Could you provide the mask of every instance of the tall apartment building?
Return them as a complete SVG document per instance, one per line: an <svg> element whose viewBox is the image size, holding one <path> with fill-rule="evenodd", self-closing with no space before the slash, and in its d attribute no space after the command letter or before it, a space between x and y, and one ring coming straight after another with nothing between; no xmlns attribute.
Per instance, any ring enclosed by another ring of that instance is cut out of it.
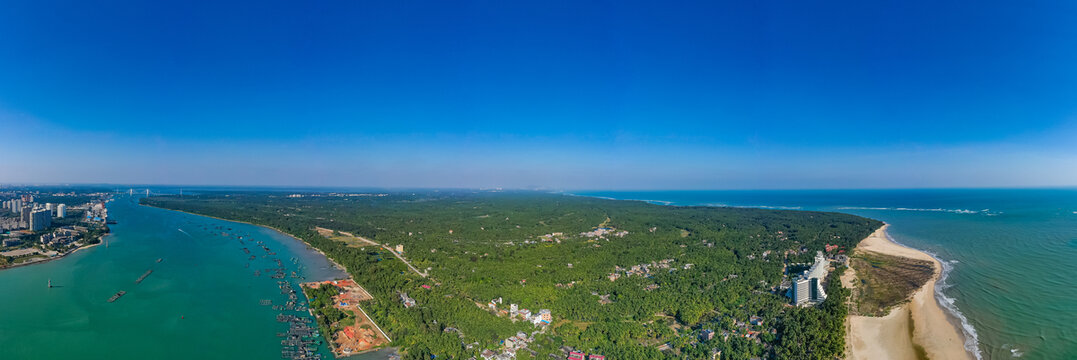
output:
<svg viewBox="0 0 1077 360"><path fill-rule="evenodd" d="M33 231L39 231L44 230L51 226L51 212L46 209L39 209L31 212L29 224L29 229Z"/></svg>
<svg viewBox="0 0 1077 360"><path fill-rule="evenodd" d="M829 262L821 252L817 252L814 263L811 268L795 278L792 282L791 296L793 305L802 305L810 303L819 303L825 300L827 296L822 286L822 280L825 279L828 273Z"/></svg>
<svg viewBox="0 0 1077 360"><path fill-rule="evenodd" d="M66 215L66 205L61 203L61 204L56 205L56 217L59 218L64 218Z"/></svg>
<svg viewBox="0 0 1077 360"><path fill-rule="evenodd" d="M32 211L33 211L32 207L28 206L22 206L20 209L20 220L24 225L22 226L29 226Z"/></svg>
<svg viewBox="0 0 1077 360"><path fill-rule="evenodd" d="M3 208L11 212L16 213L20 213L23 204L21 199L16 198L4 202Z"/></svg>
<svg viewBox="0 0 1077 360"><path fill-rule="evenodd" d="M791 296L793 305L799 305L807 303L810 299L811 292L810 289L811 284L810 279L799 277L792 281Z"/></svg>

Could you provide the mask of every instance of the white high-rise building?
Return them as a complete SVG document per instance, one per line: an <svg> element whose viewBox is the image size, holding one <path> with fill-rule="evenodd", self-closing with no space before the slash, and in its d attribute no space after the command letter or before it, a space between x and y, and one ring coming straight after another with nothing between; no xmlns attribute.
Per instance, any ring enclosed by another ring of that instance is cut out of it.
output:
<svg viewBox="0 0 1077 360"><path fill-rule="evenodd" d="M825 300L827 296L823 288L822 281L827 277L828 273L829 262L820 250L815 257L815 261L810 269L793 279L791 292L792 302L795 305L803 305L809 303L819 303Z"/></svg>
<svg viewBox="0 0 1077 360"><path fill-rule="evenodd" d="M56 206L56 217L60 218L64 218L66 215L66 205L61 203Z"/></svg>
<svg viewBox="0 0 1077 360"><path fill-rule="evenodd" d="M798 305L806 303L810 300L811 291L810 290L811 282L808 278L798 277L792 281L791 295L792 303Z"/></svg>

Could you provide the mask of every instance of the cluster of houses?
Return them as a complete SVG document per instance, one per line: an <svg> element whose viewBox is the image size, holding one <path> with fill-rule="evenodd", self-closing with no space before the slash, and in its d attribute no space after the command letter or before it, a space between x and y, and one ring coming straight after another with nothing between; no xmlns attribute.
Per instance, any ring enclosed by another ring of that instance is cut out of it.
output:
<svg viewBox="0 0 1077 360"><path fill-rule="evenodd" d="M415 299L410 297L405 293L401 292L403 293L400 293L401 300L406 309L414 306L418 304L417 303Z"/></svg>
<svg viewBox="0 0 1077 360"><path fill-rule="evenodd" d="M635 275L646 277L650 277L653 270L660 269L671 269L671 263L675 261L674 259L665 259L655 262L652 261L650 264L644 264L634 265L628 268L623 268L619 266L615 266L615 271L609 274L608 278L611 282L616 280L623 276L628 277ZM689 269L694 265L690 264L683 265L683 269Z"/></svg>
<svg viewBox="0 0 1077 360"><path fill-rule="evenodd" d="M594 354L588 355L582 352L576 351L571 351L566 359L571 360L605 360L605 355Z"/></svg>
<svg viewBox="0 0 1077 360"><path fill-rule="evenodd" d="M733 336L737 337L741 337L759 342L759 336L764 332L760 328L763 324L762 318L755 316L751 316L747 322L743 322L738 320L733 323L735 327L732 331L724 330L716 331L709 329L703 330L699 336L700 341L705 341L720 337L724 341L728 341L729 337ZM776 329L772 329L766 330L773 334L776 334Z"/></svg>
<svg viewBox="0 0 1077 360"><path fill-rule="evenodd" d="M509 318L515 320L518 315L523 321L531 322L535 326L544 326L550 324L552 320L552 312L548 309L542 309L534 313L528 309L520 309L518 305L514 303L510 304L508 310L498 310L497 306L503 303L503 299L499 297L490 301L487 305L488 305L490 309L501 314L507 314Z"/></svg>
<svg viewBox="0 0 1077 360"><path fill-rule="evenodd" d="M563 232L555 232L553 233L547 234L539 236L540 240L544 242L553 242L560 243L562 238L564 238L564 236Z"/></svg>
<svg viewBox="0 0 1077 360"><path fill-rule="evenodd" d="M505 339L501 343L503 347L500 353L490 350L485 350L481 353L481 357L486 360L505 360L515 358L517 352L527 347L527 345L535 339L522 332L518 332L516 335Z"/></svg>
<svg viewBox="0 0 1077 360"><path fill-rule="evenodd" d="M605 238L606 235L614 236L619 237L623 237L630 233L627 231L618 231L612 228L602 227L588 232L584 232L580 233L581 236L588 237Z"/></svg>
<svg viewBox="0 0 1077 360"><path fill-rule="evenodd" d="M572 281L568 283L559 283L555 284L555 287L562 288L572 288L578 282L574 281Z"/></svg>
<svg viewBox="0 0 1077 360"><path fill-rule="evenodd" d="M40 240L43 245L60 246L65 246L78 240L87 230L85 227L73 226L68 226L56 230L51 233L41 235Z"/></svg>
<svg viewBox="0 0 1077 360"><path fill-rule="evenodd" d="M7 237L1 240L0 241L0 246L5 247L12 247L20 245L22 243L21 239L15 236L10 236L12 237Z"/></svg>
<svg viewBox="0 0 1077 360"><path fill-rule="evenodd" d="M596 291L591 291L591 295L600 297L599 298L598 302L603 305L613 303L613 302L610 298L611 294L601 294L601 295Z"/></svg>
<svg viewBox="0 0 1077 360"><path fill-rule="evenodd" d="M89 205L87 210L85 212L85 222L97 222L106 223L108 218L108 211L105 205L105 201L100 201L95 204Z"/></svg>
<svg viewBox="0 0 1077 360"><path fill-rule="evenodd" d="M289 198L317 197L379 197L390 196L386 193L335 193L324 194L314 193L307 193L303 194L301 193L290 194L285 197Z"/></svg>

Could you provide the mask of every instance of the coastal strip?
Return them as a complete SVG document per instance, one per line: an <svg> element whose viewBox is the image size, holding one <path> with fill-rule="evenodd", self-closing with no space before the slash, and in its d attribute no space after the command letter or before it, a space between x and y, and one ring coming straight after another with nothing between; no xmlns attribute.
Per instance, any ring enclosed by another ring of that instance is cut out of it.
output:
<svg viewBox="0 0 1077 360"><path fill-rule="evenodd" d="M848 359L902 359L916 360L925 357L935 359L975 359L979 357L965 348L966 339L959 325L961 321L945 311L935 296L937 283L944 271L942 262L927 253L895 243L885 233L889 225L885 225L859 243L855 250L859 252L870 252L919 260L930 261L934 266L934 274L924 285L914 292L908 302L894 307L886 316L878 317L850 315L847 324ZM860 283L853 269L849 269L841 279L844 286L853 287Z"/></svg>
<svg viewBox="0 0 1077 360"><path fill-rule="evenodd" d="M64 253L59 253L58 255L49 257L39 260L30 261L14 264L0 266L0 270L14 269L20 267L46 263L64 258L69 255L71 255L81 250L88 249L102 244L104 241L93 244L83 245ZM106 234L103 236L108 236L112 234Z"/></svg>

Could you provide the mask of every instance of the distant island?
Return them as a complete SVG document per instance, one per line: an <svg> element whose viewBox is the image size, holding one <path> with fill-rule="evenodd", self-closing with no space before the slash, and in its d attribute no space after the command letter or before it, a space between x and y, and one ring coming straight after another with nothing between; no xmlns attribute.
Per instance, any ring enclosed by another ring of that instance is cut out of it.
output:
<svg viewBox="0 0 1077 360"><path fill-rule="evenodd" d="M647 359L746 359L757 357L788 359L830 359L844 355L848 292L840 283L849 251L884 224L879 221L841 213L710 207L682 207L534 192L432 191L417 193L293 193L259 192L156 196L140 200L146 205L268 226L297 237L345 267L355 284L305 285L307 294L316 298L319 325L330 334L340 334L333 351L341 353L340 342L384 345L380 332L409 359L452 358L492 358ZM813 297L793 306L793 283L809 281L808 272L819 256L826 260ZM355 341L357 329L367 340Z"/></svg>

